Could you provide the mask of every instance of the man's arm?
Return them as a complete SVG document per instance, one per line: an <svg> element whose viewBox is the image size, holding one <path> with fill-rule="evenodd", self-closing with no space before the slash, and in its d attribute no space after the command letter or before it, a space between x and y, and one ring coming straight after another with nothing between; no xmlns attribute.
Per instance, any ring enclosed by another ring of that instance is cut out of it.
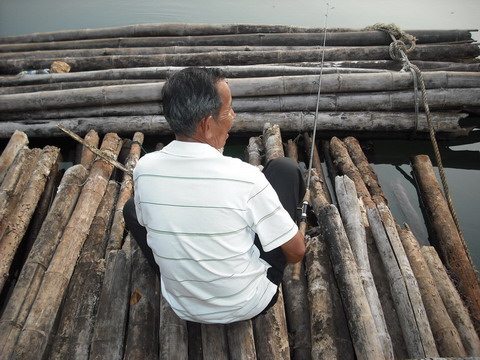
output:
<svg viewBox="0 0 480 360"><path fill-rule="evenodd" d="M298 230L294 237L282 245L281 246L286 258L288 263L296 263L302 260L304 256L306 251L304 238L303 234Z"/></svg>

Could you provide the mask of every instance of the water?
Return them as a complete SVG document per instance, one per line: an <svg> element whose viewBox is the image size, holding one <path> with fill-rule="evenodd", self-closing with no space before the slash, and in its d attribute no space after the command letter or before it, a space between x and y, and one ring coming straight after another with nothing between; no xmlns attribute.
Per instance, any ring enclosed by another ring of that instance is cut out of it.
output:
<svg viewBox="0 0 480 360"><path fill-rule="evenodd" d="M280 24L323 27L326 19L329 27L343 27L359 29L378 23L394 23L404 29L479 29L480 0L459 0L454 2L449 0L406 0L402 1L380 0L345 0L328 2L328 17L326 17L327 5L326 1L300 0L291 1L281 0L244 0L240 1L224 0L177 0L173 1L159 0L81 0L0 0L0 36L4 36L61 30L118 26L142 23L184 22L225 24L234 23ZM480 143L478 136L474 136L468 145L457 145L453 142L443 144L442 153L447 159L446 172L453 199L465 237L476 266L480 269L479 215L480 193L478 186L480 182ZM418 197L410 180L409 156L424 153L431 154L431 144L427 141L406 143L395 141L374 141L374 166L389 200L396 219L400 222L413 222L416 216L420 221L418 228L422 228ZM401 206L397 196L404 192L411 203L413 211ZM420 240L425 237L425 229L417 230ZM477 31L473 36L476 41L480 41L480 35Z"/></svg>

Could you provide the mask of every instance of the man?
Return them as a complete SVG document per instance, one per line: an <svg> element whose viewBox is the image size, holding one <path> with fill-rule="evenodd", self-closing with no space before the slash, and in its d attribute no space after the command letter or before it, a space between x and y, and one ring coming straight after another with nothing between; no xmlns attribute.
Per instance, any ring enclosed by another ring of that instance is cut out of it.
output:
<svg viewBox="0 0 480 360"><path fill-rule="evenodd" d="M177 139L159 151L148 154L140 159L133 173L135 197L125 205L124 214L127 227L148 258L160 268L162 294L180 318L201 323L228 323L252 318L263 312L275 303L286 262L295 263L302 260L305 250L304 240L293 219L305 188L301 172L293 161L286 159L273 160L266 165L263 173L255 167L236 159L224 156L219 152L224 146L235 117L230 90L223 72L218 69L188 68L174 74L164 85L162 99L164 114Z"/></svg>

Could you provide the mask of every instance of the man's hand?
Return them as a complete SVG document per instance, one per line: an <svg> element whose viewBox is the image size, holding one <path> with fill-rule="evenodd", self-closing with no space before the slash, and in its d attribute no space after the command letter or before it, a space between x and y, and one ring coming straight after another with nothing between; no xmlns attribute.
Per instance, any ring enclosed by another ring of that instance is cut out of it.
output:
<svg viewBox="0 0 480 360"><path fill-rule="evenodd" d="M296 263L302 260L304 256L306 251L304 237L302 233L299 230L294 237L282 245L281 246L286 258L288 263Z"/></svg>

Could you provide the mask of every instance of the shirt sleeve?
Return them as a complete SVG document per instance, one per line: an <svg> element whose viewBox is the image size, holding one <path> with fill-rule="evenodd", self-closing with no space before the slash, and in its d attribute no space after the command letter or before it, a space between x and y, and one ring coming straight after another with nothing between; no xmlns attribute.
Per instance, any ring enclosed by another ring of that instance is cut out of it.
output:
<svg viewBox="0 0 480 360"><path fill-rule="evenodd" d="M248 221L252 228L258 235L264 251L270 251L282 245L294 237L298 230L297 226L288 213L283 207L275 191L263 174L253 188L247 203L247 215Z"/></svg>
<svg viewBox="0 0 480 360"><path fill-rule="evenodd" d="M141 206L140 201L140 197L139 192L137 188L138 183L137 178L137 173L135 170L138 168L135 168L133 173L134 189L134 201L137 218L138 221L140 225L145 226L143 219Z"/></svg>

